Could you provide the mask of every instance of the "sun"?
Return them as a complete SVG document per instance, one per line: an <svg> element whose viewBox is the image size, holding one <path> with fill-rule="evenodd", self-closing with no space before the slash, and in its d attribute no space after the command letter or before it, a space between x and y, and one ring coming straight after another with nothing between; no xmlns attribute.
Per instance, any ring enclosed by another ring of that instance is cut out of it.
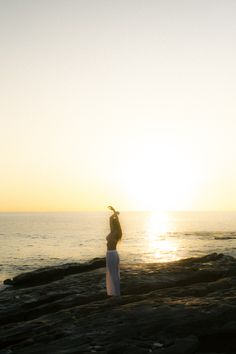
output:
<svg viewBox="0 0 236 354"><path fill-rule="evenodd" d="M151 153L143 148L125 165L122 180L122 186L132 203L134 209L155 211L176 210L188 210L192 207L196 193L197 177L197 172L193 162L186 154L181 155L167 147L161 152L155 153Z"/></svg>

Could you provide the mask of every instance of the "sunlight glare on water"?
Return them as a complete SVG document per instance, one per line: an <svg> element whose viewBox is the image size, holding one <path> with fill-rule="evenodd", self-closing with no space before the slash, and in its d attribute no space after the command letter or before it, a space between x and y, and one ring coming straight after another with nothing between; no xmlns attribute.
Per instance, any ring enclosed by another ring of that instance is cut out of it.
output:
<svg viewBox="0 0 236 354"><path fill-rule="evenodd" d="M162 212L154 212L150 214L147 225L148 235L148 252L152 253L154 260L156 259L160 262L164 262L172 260L177 260L178 258L176 254L178 249L178 246L176 242L172 240L167 238L168 233L172 231L172 226L170 218L168 213Z"/></svg>

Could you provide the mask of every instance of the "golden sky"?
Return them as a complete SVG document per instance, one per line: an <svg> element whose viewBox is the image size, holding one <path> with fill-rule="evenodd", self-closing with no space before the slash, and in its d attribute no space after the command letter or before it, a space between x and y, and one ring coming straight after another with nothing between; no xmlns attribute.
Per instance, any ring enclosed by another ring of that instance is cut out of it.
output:
<svg viewBox="0 0 236 354"><path fill-rule="evenodd" d="M0 211L101 210L111 203L123 210L236 210L236 108L235 103L236 81L236 2L229 0L82 0L22 0L0 1L0 38L1 42L0 89L0 168Z"/></svg>

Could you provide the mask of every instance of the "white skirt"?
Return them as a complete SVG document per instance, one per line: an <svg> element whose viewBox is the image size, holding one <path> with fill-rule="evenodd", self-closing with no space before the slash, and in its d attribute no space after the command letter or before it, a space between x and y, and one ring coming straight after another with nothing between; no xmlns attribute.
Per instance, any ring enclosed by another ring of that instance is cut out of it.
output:
<svg viewBox="0 0 236 354"><path fill-rule="evenodd" d="M120 294L120 269L119 265L120 261L118 253L116 250L108 250L106 254L106 283L107 295L114 296L119 296Z"/></svg>

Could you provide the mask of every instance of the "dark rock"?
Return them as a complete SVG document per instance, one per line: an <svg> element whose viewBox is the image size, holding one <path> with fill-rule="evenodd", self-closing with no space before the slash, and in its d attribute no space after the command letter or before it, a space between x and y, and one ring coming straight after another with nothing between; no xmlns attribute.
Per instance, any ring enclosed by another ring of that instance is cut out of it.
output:
<svg viewBox="0 0 236 354"><path fill-rule="evenodd" d="M235 259L225 255L212 254L204 257L194 258L169 263L122 265L121 272L121 281L122 297L107 297L105 290L105 259L89 262L84 266L80 264L40 269L34 272L24 274L13 279L14 286L7 288L0 293L0 354L52 354L103 353L128 353L185 354L236 353L236 274Z"/></svg>
<svg viewBox="0 0 236 354"><path fill-rule="evenodd" d="M162 351L159 350L155 353L170 354L191 354L196 353L197 347L198 349L199 342L197 337L193 335L190 335L184 338L180 338L176 339L172 345L168 347L161 350Z"/></svg>
<svg viewBox="0 0 236 354"><path fill-rule="evenodd" d="M13 285L13 283L12 279L5 279L3 283L5 284L3 285Z"/></svg>
<svg viewBox="0 0 236 354"><path fill-rule="evenodd" d="M60 279L68 275L85 272L100 268L105 266L106 262L105 258L95 258L89 262L83 263L73 263L65 264L57 266L47 267L41 268L30 272L24 273L14 277L13 279L6 279L4 282L5 285L12 285L16 287L33 286L41 284L45 284L52 281Z"/></svg>

